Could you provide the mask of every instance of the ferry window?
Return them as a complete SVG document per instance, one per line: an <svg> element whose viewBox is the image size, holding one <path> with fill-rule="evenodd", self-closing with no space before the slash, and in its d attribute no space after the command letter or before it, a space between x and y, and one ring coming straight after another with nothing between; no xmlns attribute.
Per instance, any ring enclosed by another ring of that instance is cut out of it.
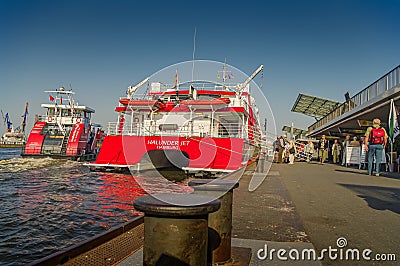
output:
<svg viewBox="0 0 400 266"><path fill-rule="evenodd" d="M63 109L62 112L62 116L66 117L64 116L70 116L71 114L70 110L68 109Z"/></svg>
<svg viewBox="0 0 400 266"><path fill-rule="evenodd" d="M227 136L229 135L228 128L226 128L227 125L222 124L224 123L219 123L221 124L218 124L218 135L221 136Z"/></svg>
<svg viewBox="0 0 400 266"><path fill-rule="evenodd" d="M48 109L47 112L48 117L49 116L53 116L54 114L54 109Z"/></svg>

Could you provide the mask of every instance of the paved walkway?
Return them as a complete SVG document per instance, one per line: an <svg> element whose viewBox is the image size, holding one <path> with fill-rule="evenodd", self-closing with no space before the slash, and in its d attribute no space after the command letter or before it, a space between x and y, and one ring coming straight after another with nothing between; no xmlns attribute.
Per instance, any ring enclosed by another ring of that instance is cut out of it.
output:
<svg viewBox="0 0 400 266"><path fill-rule="evenodd" d="M240 181L240 186L234 192L232 244L233 248L233 254L246 252L251 255L250 265L320 265L321 261L301 260L290 260L288 253L295 257L298 250L301 259L302 250L309 251L315 248L317 257L321 254L321 250L330 248L342 250L344 258L348 249L357 249L361 252L365 249L372 249L369 255L372 259L376 253L395 254L398 262L400 257L400 175L396 173L384 174L380 177L365 175L366 171L353 168L347 168L330 164L321 165L316 163L299 162L293 165L283 164L273 164L268 175L262 184L253 192L249 191L248 186L255 170L255 165L249 165ZM324 253L322 265L375 265L377 261L329 259L329 253ZM139 252L119 265L140 265L142 254ZM287 250L284 256L289 260L279 260L276 251L280 249ZM267 248L268 254L267 258L258 258L265 256L265 252L259 250ZM393 262L385 262L378 265L398 265ZM337 238L342 238L338 245L348 244L338 249ZM276 250L273 254L272 261L270 254L272 249ZM333 251L332 256L341 253Z"/></svg>
<svg viewBox="0 0 400 266"><path fill-rule="evenodd" d="M251 248L252 255L250 265L305 265L304 261L296 261L278 260L276 252L272 254L272 259L270 253L273 249L277 250L282 249L286 250L286 258L291 248L301 252L305 249L315 249L310 241L294 205L290 198L287 190L281 180L280 173L273 164L267 176L259 187L250 193L249 188L249 184L253 176L255 169L255 164L248 166L241 178L239 188L234 190L233 216L233 227L232 234L234 238L231 245L236 246ZM306 265L320 265L319 261L309 261ZM268 250L268 255L264 260L265 253L264 251L257 255L260 249Z"/></svg>
<svg viewBox="0 0 400 266"><path fill-rule="evenodd" d="M367 249L372 249L371 258L377 253L396 253L397 263L400 259L400 173L384 173L379 177L366 175L366 171L329 164L322 165L315 163L297 163L293 165L273 165L272 169L279 171L282 183L286 188L304 227L309 239L319 251L330 246L337 248L337 238L344 237L347 241L347 246L342 249L356 248L360 250ZM366 261L354 262L334 261L325 259L322 264L331 265L367 265ZM384 265L399 265L394 263L385 262ZM370 264L375 263L370 260Z"/></svg>
<svg viewBox="0 0 400 266"><path fill-rule="evenodd" d="M236 265L304 265L304 261L289 261L279 260L276 256L276 252L272 254L273 257L271 261L270 252L274 249L276 250L283 249L289 252L292 248L301 252L305 249L315 249L309 240L307 235L293 204L290 199L288 192L281 181L279 172L275 170L270 171L263 183L252 193L247 189L255 169L255 164L248 166L240 181L240 187L234 190L233 217L232 246L232 256ZM142 251L140 250L119 264L120 266L137 265L142 265ZM320 265L320 261L309 261L307 265ZM267 250L267 257L264 251Z"/></svg>

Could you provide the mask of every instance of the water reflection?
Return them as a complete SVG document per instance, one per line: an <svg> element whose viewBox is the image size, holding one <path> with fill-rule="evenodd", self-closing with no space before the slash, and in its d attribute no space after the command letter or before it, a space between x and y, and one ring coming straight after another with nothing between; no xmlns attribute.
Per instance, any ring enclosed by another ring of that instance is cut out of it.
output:
<svg viewBox="0 0 400 266"><path fill-rule="evenodd" d="M13 159L0 161L0 199L2 206L0 210L0 265L23 265L82 241L127 221L140 213L133 208L133 202L137 197L150 193L187 193L192 191L185 183L171 182L161 176L144 175L134 176L127 174L122 174L91 172L86 167L79 163L62 160L46 159L29 159L15 158Z"/></svg>

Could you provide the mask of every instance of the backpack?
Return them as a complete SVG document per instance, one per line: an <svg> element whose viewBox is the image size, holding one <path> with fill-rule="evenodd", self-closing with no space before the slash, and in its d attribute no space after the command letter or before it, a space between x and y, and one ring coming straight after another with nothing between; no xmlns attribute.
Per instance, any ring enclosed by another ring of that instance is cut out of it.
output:
<svg viewBox="0 0 400 266"><path fill-rule="evenodd" d="M385 130L381 127L377 128L372 128L370 135L371 139L371 144L383 144L384 142Z"/></svg>

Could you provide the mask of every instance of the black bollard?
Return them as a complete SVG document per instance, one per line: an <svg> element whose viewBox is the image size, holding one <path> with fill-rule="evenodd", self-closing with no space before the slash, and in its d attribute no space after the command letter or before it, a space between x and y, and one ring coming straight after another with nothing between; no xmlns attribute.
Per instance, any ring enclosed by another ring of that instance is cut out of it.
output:
<svg viewBox="0 0 400 266"><path fill-rule="evenodd" d="M204 195L184 194L156 194L139 197L135 200L134 205L135 209L145 213L144 221L145 233L143 252L143 265L149 266L162 265L207 265L208 227L208 214L219 209L221 204L220 201Z"/></svg>
<svg viewBox="0 0 400 266"><path fill-rule="evenodd" d="M215 198L219 198L221 202L221 208L217 211L209 215L209 227L219 235L219 242L217 246L212 248L212 263L215 264L227 263L231 262L231 249L232 227L232 214L233 194L233 190L239 186L239 183L235 181L225 180L210 180L201 179L197 180L189 181L189 186L193 187L196 194L204 194ZM209 240L209 245L213 243Z"/></svg>

